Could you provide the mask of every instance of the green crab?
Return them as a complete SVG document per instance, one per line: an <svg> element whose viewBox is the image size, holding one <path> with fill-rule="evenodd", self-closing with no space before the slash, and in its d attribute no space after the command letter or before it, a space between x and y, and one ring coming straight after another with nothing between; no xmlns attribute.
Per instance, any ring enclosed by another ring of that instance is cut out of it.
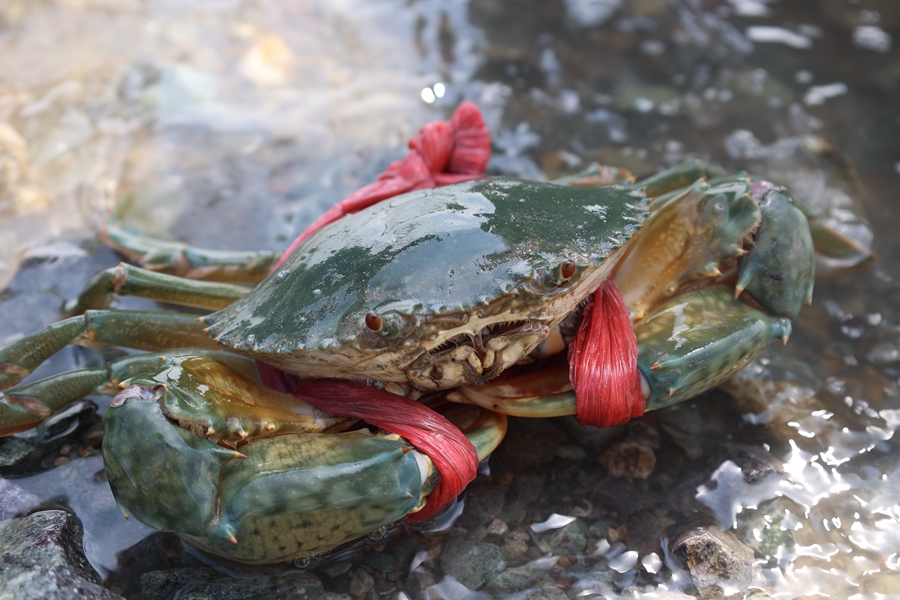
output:
<svg viewBox="0 0 900 600"><path fill-rule="evenodd" d="M251 281L268 272L278 256L206 251L146 239L114 224L106 232L112 244L157 270L122 265L98 275L66 309L74 315L0 350L0 430L6 435L27 429L74 400L97 391L117 395L103 416L105 470L121 509L154 528L173 531L204 550L244 563L266 563L313 555L357 538L428 506L436 485L449 474L435 471L434 456L413 447L402 436L359 428L359 419L333 415L314 404L351 381L372 383L355 387L398 399L412 422L430 419L413 399L436 390L453 390L447 397L460 406L442 411L466 436L471 461L483 460L503 439L506 414L541 417L578 412L567 371L550 360L574 334L586 299L613 280L625 299L638 350L629 368L639 382L639 413L683 401L727 379L776 339L787 341L791 321L811 298L814 274L813 236L829 237L787 190L743 175L727 176L706 164L692 161L636 183L630 178L599 186L595 170L552 183L488 177L397 196L342 219L316 232L254 288L160 273L159 266L191 277ZM152 353L121 358L104 368L82 369L12 388L53 353L71 343L127 346ZM169 312L132 312L106 309L116 294L132 294L216 311L203 317ZM299 378L327 380L293 391L262 386L257 361ZM498 381L499 375L518 365L527 375ZM532 362L552 365L536 376ZM389 416L364 419L377 428Z"/></svg>

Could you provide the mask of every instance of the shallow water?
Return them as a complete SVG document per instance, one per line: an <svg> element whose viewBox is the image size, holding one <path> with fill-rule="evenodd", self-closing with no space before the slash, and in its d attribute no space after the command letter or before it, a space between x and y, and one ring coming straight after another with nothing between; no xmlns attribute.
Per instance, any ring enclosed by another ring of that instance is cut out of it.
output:
<svg viewBox="0 0 900 600"><path fill-rule="evenodd" d="M803 312L788 347L773 348L726 389L735 399L717 392L649 418L677 458L659 456L654 478L632 486L647 495L668 493L680 485L757 552L761 587L776 597L879 597L900 593L900 511L897 504L898 450L893 434L900 423L900 269L897 216L892 193L900 181L900 6L892 0L578 0L550 1L412 0L291 2L223 0L8 0L0 4L0 290L0 346L55 320L59 302L116 259L111 252L89 248L105 215L118 206L124 219L150 232L216 248L281 248L320 212L382 171L423 123L447 116L463 98L481 106L495 142L490 172L540 179L558 176L594 161L623 166L642 176L695 155L734 169L748 168L782 183L825 212L832 223L865 242L873 232L878 261L871 269L819 279L813 306ZM58 466L37 476L10 480L32 495L16 511L39 505L68 505L85 521L87 556L105 577L130 582L122 552L153 531L119 517L91 451L79 459L70 447ZM553 566L568 596L638 596L688 588L661 548L639 552L595 527L589 547L618 578ZM586 434L556 424L566 437L551 447L548 461L516 467L508 454L493 470L520 482L570 463L565 480L595 483L605 473ZM571 484L576 498L544 489L517 518L507 518L511 532L578 506L580 487ZM751 484L726 450L738 443L762 451L779 465ZM97 351L71 349L41 372L102 361ZM670 537L688 525L690 518L655 504L654 513ZM580 515L592 526L600 518L595 507ZM624 517L609 507L607 520Z"/></svg>

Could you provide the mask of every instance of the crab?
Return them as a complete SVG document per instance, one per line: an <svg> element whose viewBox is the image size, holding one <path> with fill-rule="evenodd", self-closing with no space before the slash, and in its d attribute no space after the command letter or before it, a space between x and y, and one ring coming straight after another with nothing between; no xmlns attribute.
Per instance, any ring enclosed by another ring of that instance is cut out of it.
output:
<svg viewBox="0 0 900 600"><path fill-rule="evenodd" d="M801 306L811 300L815 262L808 210L783 188L743 175L726 175L703 162L690 161L639 182L614 169L614 182L602 186L597 168L550 184L488 176L395 196L333 222L308 237L273 270L276 255L243 255L195 250L148 239L111 222L106 235L116 247L151 264L169 264L188 276L253 280L272 270L256 287L192 279L123 264L97 276L67 309L75 315L23 338L0 352L0 430L7 435L32 427L66 404L93 392L116 394L103 417L106 472L120 509L154 528L173 531L198 548L243 563L280 562L323 552L403 519L414 523L433 515L475 475L475 467L503 440L507 415L538 417L577 414L584 422L607 425L690 398L724 381L776 339L786 342ZM150 352L14 387L48 357L68 344L125 346ZM107 308L115 295L128 293L216 311L202 317L170 312L117 311ZM599 352L590 346L598 339L609 347L604 374L590 375ZM557 358L568 343L570 356L588 357L579 373ZM606 395L619 396L625 407L604 408ZM435 411L420 403L440 396ZM601 331L586 339L585 323ZM581 407L585 396L600 407Z"/></svg>

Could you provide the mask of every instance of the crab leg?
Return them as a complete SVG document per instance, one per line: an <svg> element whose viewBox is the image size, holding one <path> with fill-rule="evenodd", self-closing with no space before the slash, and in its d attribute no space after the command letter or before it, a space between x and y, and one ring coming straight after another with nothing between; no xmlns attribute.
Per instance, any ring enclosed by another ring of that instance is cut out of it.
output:
<svg viewBox="0 0 900 600"><path fill-rule="evenodd" d="M117 267L105 270L91 280L77 298L66 303L62 311L67 315L79 315L87 310L108 308L116 296L127 295L136 296L174 304L217 310L225 307L247 294L249 288L234 284L206 281L198 281L120 263Z"/></svg>
<svg viewBox="0 0 900 600"><path fill-rule="evenodd" d="M264 279L282 253L267 251L235 251L194 248L181 242L159 240L142 234L112 219L106 223L103 233L104 241L129 259L147 270L171 274L185 278L225 282L255 284Z"/></svg>
<svg viewBox="0 0 900 600"><path fill-rule="evenodd" d="M114 345L155 352L178 348L221 349L214 341L204 333L204 326L198 322L196 316L187 314L134 311L101 310L92 311L60 321L21 339L0 351L0 391L15 385L51 356L69 344L86 345Z"/></svg>
<svg viewBox="0 0 900 600"><path fill-rule="evenodd" d="M119 384L123 381L139 374L159 369L160 363L165 357L158 354L140 354L127 356L111 361L104 366L67 371L5 392L0 392L0 436L11 435L37 426L53 413L86 396L94 394L114 395L120 391ZM201 353L225 363L244 376L253 378L257 376L254 361L239 355L218 351ZM196 350L190 350L194 355L201 352Z"/></svg>

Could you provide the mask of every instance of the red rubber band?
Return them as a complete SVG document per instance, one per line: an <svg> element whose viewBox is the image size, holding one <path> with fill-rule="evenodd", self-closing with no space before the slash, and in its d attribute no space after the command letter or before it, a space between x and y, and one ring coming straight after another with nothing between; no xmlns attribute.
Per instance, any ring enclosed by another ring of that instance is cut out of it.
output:
<svg viewBox="0 0 900 600"><path fill-rule="evenodd" d="M311 381L299 384L290 394L332 415L359 418L372 425L398 435L409 441L414 447L430 457L440 474L440 481L429 496L427 504L421 511L407 515L405 521L412 524L423 522L435 515L449 503L455 499L476 476L479 461L476 450L462 432L446 418L413 400L357 382L337 381Z"/></svg>
<svg viewBox="0 0 900 600"><path fill-rule="evenodd" d="M637 343L624 301L614 282L609 278L594 294L584 310L580 329L569 349L569 376L576 394L577 410L577 419L580 423L601 427L607 427L622 424L635 417L642 416L646 407L646 401L641 390L640 375L637 366Z"/></svg>
<svg viewBox="0 0 900 600"><path fill-rule="evenodd" d="M345 216L359 211L386 199L415 190L438 187L479 177L485 172L490 155L490 136L480 111L472 102L464 101L457 108L450 121L435 121L422 127L418 136L408 142L409 151L406 157L391 164L378 180L357 190L333 206L317 219L294 240L277 262L273 270L278 268L306 239L319 229Z"/></svg>

